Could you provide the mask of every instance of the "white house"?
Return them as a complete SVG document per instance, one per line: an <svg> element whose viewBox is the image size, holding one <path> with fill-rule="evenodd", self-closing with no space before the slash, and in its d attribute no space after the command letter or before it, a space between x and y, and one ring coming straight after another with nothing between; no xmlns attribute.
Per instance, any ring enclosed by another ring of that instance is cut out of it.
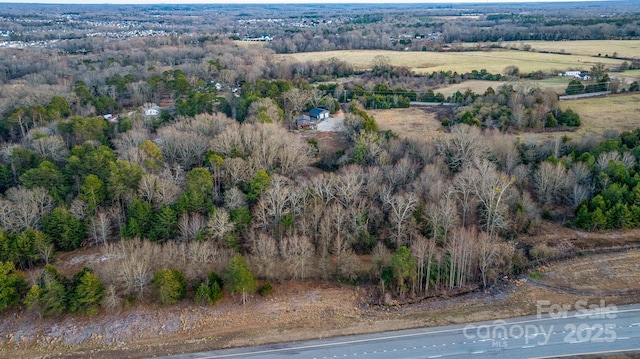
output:
<svg viewBox="0 0 640 359"><path fill-rule="evenodd" d="M579 76L581 75L581 71L567 71L561 76L572 76L574 77Z"/></svg>
<svg viewBox="0 0 640 359"><path fill-rule="evenodd" d="M156 105L152 105L144 110L144 114L147 116L159 116L161 111L161 109L160 107Z"/></svg>

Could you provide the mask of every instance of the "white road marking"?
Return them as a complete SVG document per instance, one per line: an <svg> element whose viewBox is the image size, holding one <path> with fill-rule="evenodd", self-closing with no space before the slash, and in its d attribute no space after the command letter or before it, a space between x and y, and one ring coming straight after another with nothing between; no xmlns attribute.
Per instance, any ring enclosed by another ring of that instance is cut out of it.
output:
<svg viewBox="0 0 640 359"><path fill-rule="evenodd" d="M386 340L426 336L436 334L464 331L464 327L459 328L446 329L422 332L393 335L371 338L349 340L347 341L305 345L288 347L289 348L268 349L250 352L224 354L201 357L198 359L230 358L228 357L245 357L251 355L256 355L281 352L292 351L329 347L333 347L345 345L381 341ZM510 322L505 323L511 325L549 321L557 318L547 317L525 320ZM635 309L627 309L623 310L609 311L608 314L635 312L640 312L640 308ZM500 324L487 324L486 327L505 326L501 322ZM579 312L572 316L568 314L567 318L578 318ZM640 326L640 323L633 323L632 325L636 325Z"/></svg>
<svg viewBox="0 0 640 359"><path fill-rule="evenodd" d="M533 348L536 346L534 345L529 345L525 346L522 346L522 348Z"/></svg>
<svg viewBox="0 0 640 359"><path fill-rule="evenodd" d="M486 351L480 350L479 351L475 351L471 353L473 354L482 354Z"/></svg>
<svg viewBox="0 0 640 359"><path fill-rule="evenodd" d="M625 340L630 339L630 337L618 337L617 340Z"/></svg>

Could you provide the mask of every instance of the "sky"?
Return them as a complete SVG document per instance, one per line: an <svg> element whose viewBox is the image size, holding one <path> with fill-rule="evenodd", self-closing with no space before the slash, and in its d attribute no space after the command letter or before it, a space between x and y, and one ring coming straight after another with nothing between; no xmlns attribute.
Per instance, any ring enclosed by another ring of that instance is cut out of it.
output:
<svg viewBox="0 0 640 359"><path fill-rule="evenodd" d="M592 0L447 0L349 0L0 0L0 3L4 2L21 3L38 3L77 4L193 4L197 3L210 4L294 4L317 3L373 3L377 4L386 3L433 3L450 4L473 3L507 3L530 2L545 2L550 3L557 2L590 1Z"/></svg>

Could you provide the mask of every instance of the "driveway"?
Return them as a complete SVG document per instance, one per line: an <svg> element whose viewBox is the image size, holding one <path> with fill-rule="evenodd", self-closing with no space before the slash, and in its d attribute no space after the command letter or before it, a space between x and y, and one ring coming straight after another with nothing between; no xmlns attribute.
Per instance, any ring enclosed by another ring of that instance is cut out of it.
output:
<svg viewBox="0 0 640 359"><path fill-rule="evenodd" d="M318 123L317 123L316 127L317 131L322 132L335 132L344 131L344 111L340 111L335 114L331 116L327 119Z"/></svg>

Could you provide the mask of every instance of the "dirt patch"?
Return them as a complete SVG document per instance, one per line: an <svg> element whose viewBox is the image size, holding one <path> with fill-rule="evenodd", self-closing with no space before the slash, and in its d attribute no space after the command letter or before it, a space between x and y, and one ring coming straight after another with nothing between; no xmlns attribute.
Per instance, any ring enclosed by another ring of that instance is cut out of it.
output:
<svg viewBox="0 0 640 359"><path fill-rule="evenodd" d="M640 243L640 228L631 229L623 231L600 231L590 232L568 228L557 223L545 221L541 221L536 227L534 231L528 235L522 235L518 237L518 242L527 245L546 244L555 247L562 243L569 242L573 250L586 250L599 248L618 247L633 245Z"/></svg>
<svg viewBox="0 0 640 359"><path fill-rule="evenodd" d="M538 282L558 287L581 290L600 291L604 288L611 291L619 290L640 289L640 250L630 250L626 252L595 255L588 255L575 258L557 264L543 273L543 277Z"/></svg>
<svg viewBox="0 0 640 359"><path fill-rule="evenodd" d="M421 108L400 108L396 109L376 110L367 110L368 115L373 116L380 130L391 130L401 138L430 140L438 136L442 131L441 123L437 120L434 112L429 109Z"/></svg>

